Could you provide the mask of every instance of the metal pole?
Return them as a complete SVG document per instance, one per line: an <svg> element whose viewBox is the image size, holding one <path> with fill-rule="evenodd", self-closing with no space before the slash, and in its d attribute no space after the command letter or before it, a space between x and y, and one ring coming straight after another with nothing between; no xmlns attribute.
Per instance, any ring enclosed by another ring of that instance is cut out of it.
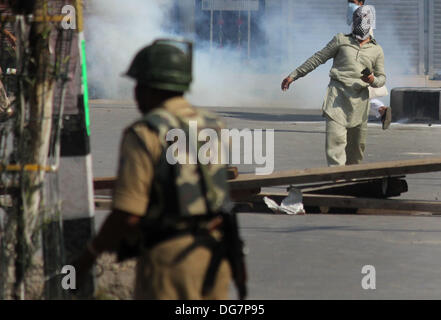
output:
<svg viewBox="0 0 441 320"><path fill-rule="evenodd" d="M212 50L213 36L213 14L214 16L213 10L210 10L210 51Z"/></svg>
<svg viewBox="0 0 441 320"><path fill-rule="evenodd" d="M428 78L427 76L433 76L435 72L434 67L434 40L435 36L434 31L434 5L433 0L426 0L425 3L425 32L424 30L426 36L425 41L425 45L421 46L425 56L425 66L426 82Z"/></svg>
<svg viewBox="0 0 441 320"><path fill-rule="evenodd" d="M248 10L248 59L250 59L251 47L251 12L252 11Z"/></svg>
<svg viewBox="0 0 441 320"><path fill-rule="evenodd" d="M241 10L239 10L238 15L238 47L240 52L241 50L241 39L242 41L241 26L242 23L241 18Z"/></svg>
<svg viewBox="0 0 441 320"><path fill-rule="evenodd" d="M76 0L78 32L74 39L77 44L72 47L72 56L76 58L75 62L80 71L80 77L81 89L76 97L68 106L77 112L63 118L63 128L61 134L59 181L69 181L69 184L60 184L60 194L63 201L62 211L63 223L63 240L65 247L65 257L67 262L73 261L84 249L87 243L95 233L94 216L92 159L90 149L90 126L86 54L86 44L84 34L84 27L82 11L82 0ZM77 288L76 295L78 299L87 299L93 296L96 286L94 273L92 269L87 275L86 281L81 288Z"/></svg>

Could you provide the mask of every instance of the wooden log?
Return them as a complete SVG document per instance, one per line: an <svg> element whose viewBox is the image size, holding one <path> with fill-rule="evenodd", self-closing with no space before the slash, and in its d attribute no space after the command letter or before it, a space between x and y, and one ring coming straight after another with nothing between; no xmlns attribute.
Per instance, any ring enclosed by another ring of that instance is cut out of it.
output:
<svg viewBox="0 0 441 320"><path fill-rule="evenodd" d="M231 200L235 202L247 201L248 200L259 194L261 191L261 189L259 188L255 188L253 189L235 190L231 190L230 193Z"/></svg>
<svg viewBox="0 0 441 320"><path fill-rule="evenodd" d="M94 188L95 192L97 190L104 190L108 189L110 190L114 188L116 177L95 177L93 181ZM227 176L229 180L232 180L238 177L238 171L237 167L228 167L227 170Z"/></svg>
<svg viewBox="0 0 441 320"><path fill-rule="evenodd" d="M352 185L357 183L361 183L384 179L387 177L381 177L383 178L362 178L352 179L348 181L346 180L333 181L323 182L319 182L302 184L298 184L292 185L288 187L288 191L291 186L303 191L316 190L324 189L343 186ZM401 175L399 176L392 176L386 178L391 178L397 179L404 178L407 176Z"/></svg>
<svg viewBox="0 0 441 320"><path fill-rule="evenodd" d="M329 185L317 187L298 188L305 194L339 195L369 198L384 198L400 196L403 193L408 192L408 187L407 182L403 179L388 177L389 178L376 179L333 185Z"/></svg>
<svg viewBox="0 0 441 320"><path fill-rule="evenodd" d="M319 213L348 213L348 211L342 209L357 209L352 213L367 215L437 215L441 214L441 202L437 201L393 200L370 199L364 198L356 198L340 196L306 195L303 202L306 208L316 207ZM287 194L260 194L252 197L246 201L241 201L237 202L237 207L239 212L274 213L263 203L263 197L267 196L279 203L285 198ZM111 210L112 201L111 198L95 198L95 210ZM307 209L307 213L311 212Z"/></svg>
<svg viewBox="0 0 441 320"><path fill-rule="evenodd" d="M232 180L237 178L239 174L238 173L238 168L236 167L228 167L227 170L227 176L228 180Z"/></svg>
<svg viewBox="0 0 441 320"><path fill-rule="evenodd" d="M102 199L104 198L95 198L94 201L96 210L103 210L108 211L112 209L112 199L110 198Z"/></svg>
<svg viewBox="0 0 441 320"><path fill-rule="evenodd" d="M94 190L106 190L106 189L110 190L114 188L115 180L116 180L115 177L97 177L99 178L94 178L93 182L94 188Z"/></svg>
<svg viewBox="0 0 441 320"><path fill-rule="evenodd" d="M393 199L354 198L356 197L332 195L314 195L310 194L303 197L303 202L305 206L314 205L343 208L372 209L379 209L400 210L413 211L437 213L441 213L441 201L427 201L415 200Z"/></svg>
<svg viewBox="0 0 441 320"><path fill-rule="evenodd" d="M319 195L307 194L303 196L303 203L304 207L315 207L324 209L327 208L360 209L356 212L362 212L361 210L369 209L371 214L373 210L377 210L380 212L384 212L385 210L394 211L401 211L405 212L441 214L441 201L426 201L416 200L394 199L354 198L356 197L333 195ZM289 194L287 193L278 193L274 194L270 193L261 193L249 201L255 203L263 203L263 197L266 196L279 203Z"/></svg>
<svg viewBox="0 0 441 320"><path fill-rule="evenodd" d="M357 215L371 215L380 216L384 215L403 216L430 216L439 215L439 213L431 213L416 211L401 210L383 209L358 209L357 211Z"/></svg>
<svg viewBox="0 0 441 320"><path fill-rule="evenodd" d="M248 201L253 198L261 192L261 188L255 188L257 189L249 190L237 190L231 191L230 195L232 200L233 201L237 203L240 202L244 202ZM95 208L98 210L111 210L112 199L111 196L105 196L97 195L96 193L96 196L94 200L95 204Z"/></svg>
<svg viewBox="0 0 441 320"><path fill-rule="evenodd" d="M402 175L441 171L441 157L435 158L417 159L409 160L382 162L345 166L295 170L279 172L264 176L259 176L251 174L247 174L239 175L236 179L228 181L231 189L248 189L258 187L267 187L285 185L292 185L319 182L344 180L348 181L352 179L363 178L377 178Z"/></svg>

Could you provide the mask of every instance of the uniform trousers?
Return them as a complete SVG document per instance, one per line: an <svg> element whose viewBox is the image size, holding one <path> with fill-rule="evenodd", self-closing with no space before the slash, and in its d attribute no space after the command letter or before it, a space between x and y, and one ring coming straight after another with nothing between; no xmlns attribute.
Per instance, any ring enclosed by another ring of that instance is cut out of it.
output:
<svg viewBox="0 0 441 320"><path fill-rule="evenodd" d="M212 290L205 295L202 294L203 281L211 258L211 253L206 247L197 247L186 256L183 260L176 263L176 257L179 255L194 242L194 237L190 235L186 235L163 242L144 252L138 259L135 289L135 299L156 300L227 300L229 297L229 290L231 282L231 270L228 262L225 258L219 267Z"/></svg>

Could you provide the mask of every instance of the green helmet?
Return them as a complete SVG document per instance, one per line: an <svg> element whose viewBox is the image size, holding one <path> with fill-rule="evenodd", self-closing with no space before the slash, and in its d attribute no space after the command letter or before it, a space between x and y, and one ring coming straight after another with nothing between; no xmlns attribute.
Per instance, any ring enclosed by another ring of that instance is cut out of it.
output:
<svg viewBox="0 0 441 320"><path fill-rule="evenodd" d="M149 87L164 90L182 92L187 91L192 81L192 42L169 39L158 39L151 44L140 51L135 57L126 75L136 80L140 83Z"/></svg>

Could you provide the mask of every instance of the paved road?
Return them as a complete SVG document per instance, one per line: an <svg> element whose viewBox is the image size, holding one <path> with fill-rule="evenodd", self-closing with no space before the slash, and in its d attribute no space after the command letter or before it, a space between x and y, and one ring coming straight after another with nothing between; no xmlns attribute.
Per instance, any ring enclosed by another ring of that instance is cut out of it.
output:
<svg viewBox="0 0 441 320"><path fill-rule="evenodd" d="M243 235L249 247L250 298L260 299L441 299L441 217L412 217L329 215L290 216L252 213L240 214ZM275 129L275 171L299 168L322 167L326 165L324 157L324 123L318 110L261 109L253 108L214 108L225 120L229 128ZM369 126L369 137L367 143L366 162L370 162L440 156L441 124L392 124L391 129L383 132L378 122L372 121ZM92 104L92 134L91 138L94 172L94 176L111 176L115 174L119 141L122 129L139 115L131 104ZM441 173L408 175L409 192L400 197L404 199L441 200ZM363 276L361 272L364 265L374 265L376 272L376 290L363 290L361 284ZM240 172L252 172L255 165L239 165ZM100 211L97 215L98 226L105 215Z"/></svg>

